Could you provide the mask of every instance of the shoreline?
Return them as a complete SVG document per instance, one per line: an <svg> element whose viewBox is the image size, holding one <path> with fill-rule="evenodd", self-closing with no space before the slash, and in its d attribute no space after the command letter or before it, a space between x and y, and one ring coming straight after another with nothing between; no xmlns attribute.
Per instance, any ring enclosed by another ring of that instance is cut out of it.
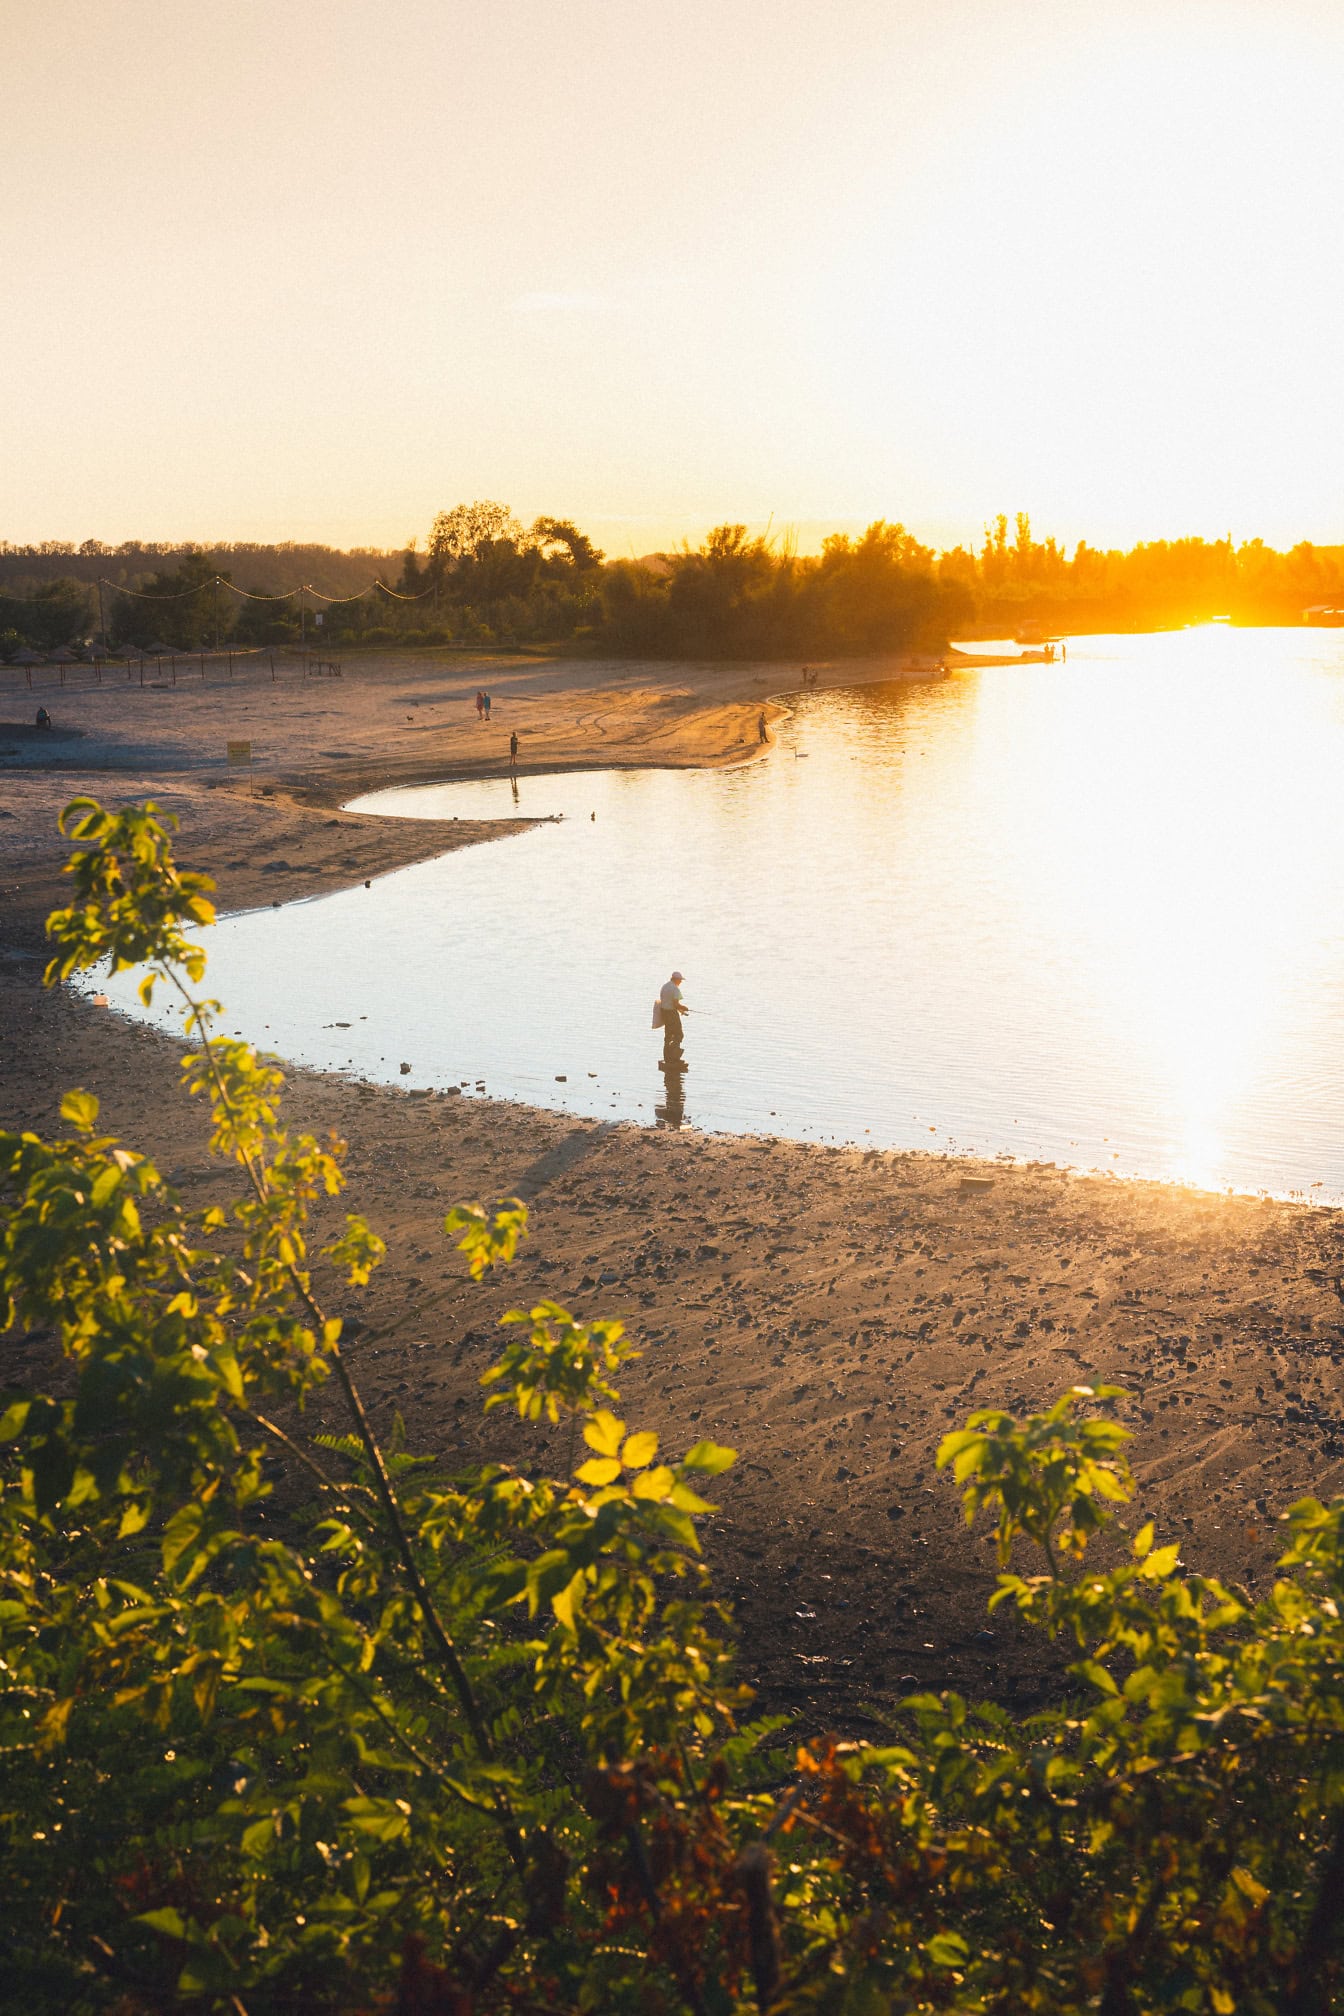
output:
<svg viewBox="0 0 1344 2016"><path fill-rule="evenodd" d="M1300 1495L1344 1490L1343 1324L1333 1208L1020 1163L589 1121L512 1101L459 1099L287 1067L291 1124L349 1140L349 1198L388 1238L390 1265L346 1305L364 1327L351 1352L376 1420L403 1413L412 1446L536 1460L537 1436L479 1414L478 1378L495 1348L494 1320L513 1304L551 1295L584 1315L622 1315L647 1351L623 1381L625 1410L676 1447L705 1433L742 1451L706 1545L720 1591L736 1603L746 1673L771 1702L825 1718L920 1683L1030 1703L1050 1686L1050 1654L984 1614L993 1560L965 1530L952 1488L931 1471L937 1439L977 1405L1038 1406L1089 1375L1126 1386L1140 1511L1195 1542L1190 1563L1236 1581L1267 1572L1274 1514ZM181 767L184 710L162 712L159 760L116 771L0 770L0 959L0 1005L9 1039L0 1076L0 1118L53 1132L60 1092L78 1083L102 1097L106 1127L146 1149L191 1204L213 1183L199 1112L179 1095L178 1040L40 986L44 914L60 899L64 848L49 814L81 786L120 800L148 795L183 815L181 858L217 875L220 910L276 904L519 831L531 821L420 821L332 811L334 795L354 796L348 764L388 784L449 779L446 755L491 776L473 720L423 732L424 667L381 674L281 696L296 759L262 797L204 767L218 713L195 720L197 767ZM667 667L664 686L556 685L572 665L531 662L491 727L506 739L515 706L543 770L748 761L772 745L742 747L743 726L777 698L740 687L760 669ZM438 1229L448 1202L517 1193L531 1203L534 1235L502 1284L471 1285ZM0 1377L37 1372L42 1347L0 1341ZM968 1195L962 1179L979 1172L992 1187Z"/></svg>

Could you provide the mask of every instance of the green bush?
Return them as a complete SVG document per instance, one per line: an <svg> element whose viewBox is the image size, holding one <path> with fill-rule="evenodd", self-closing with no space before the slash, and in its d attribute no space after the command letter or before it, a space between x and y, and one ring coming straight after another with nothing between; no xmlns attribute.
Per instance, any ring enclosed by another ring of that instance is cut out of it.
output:
<svg viewBox="0 0 1344 2016"><path fill-rule="evenodd" d="M580 1323L554 1303L511 1313L484 1403L567 1430L565 1475L490 1463L452 1473L373 1432L332 1305L382 1261L382 1241L359 1216L314 1253L309 1213L342 1189L341 1148L284 1130L275 1063L218 1034L191 928L211 922L208 879L179 870L153 804L113 814L80 799L67 808L73 900L51 918L51 985L105 960L178 991L191 1041L184 1086L208 1107L211 1147L240 1187L203 1211L184 1207L145 1158L98 1133L95 1100L67 1094L68 1139L0 1134L0 1301L6 1326L59 1342L64 1372L6 1405L0 1529L0 1846L6 1910L5 2007L44 2011L591 2011L1211 2011L1321 2016L1338 2005L1344 1897L1344 1502L1291 1508L1283 1578L1262 1603L1183 1570L1175 1548L1116 1524L1132 1486L1108 1390L1077 1387L1027 1422L986 1410L940 1450L975 1518L995 1521L1003 1571L995 1600L1073 1650L1068 1704L1024 1721L949 1693L908 1699L882 1743L789 1742L783 1721L743 1723L724 1617L707 1602L695 1524L732 1453L702 1441L673 1461L618 1416L615 1377L634 1350L618 1323ZM520 1204L459 1206L444 1222L475 1277L508 1263L528 1228ZM345 1433L305 1435L303 1404L321 1387L340 1395Z"/></svg>

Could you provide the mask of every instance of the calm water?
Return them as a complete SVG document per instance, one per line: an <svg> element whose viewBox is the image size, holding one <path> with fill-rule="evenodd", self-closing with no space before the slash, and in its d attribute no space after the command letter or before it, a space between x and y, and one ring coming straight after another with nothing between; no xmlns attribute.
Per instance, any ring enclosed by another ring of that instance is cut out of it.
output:
<svg viewBox="0 0 1344 2016"><path fill-rule="evenodd" d="M1344 1198L1344 825L1344 635L1212 628L1155 637L1076 640L1065 665L998 668L934 683L800 697L774 756L737 771L612 773L522 779L516 809L564 820L330 896L229 919L209 935L209 990L228 1004L227 1024L294 1060L412 1086L456 1086L587 1114L654 1121L664 1096L650 1002L673 965L686 973L688 1075L674 1124L1024 1157L1206 1184ZM505 780L381 793L357 807L400 816L509 816L516 804Z"/></svg>

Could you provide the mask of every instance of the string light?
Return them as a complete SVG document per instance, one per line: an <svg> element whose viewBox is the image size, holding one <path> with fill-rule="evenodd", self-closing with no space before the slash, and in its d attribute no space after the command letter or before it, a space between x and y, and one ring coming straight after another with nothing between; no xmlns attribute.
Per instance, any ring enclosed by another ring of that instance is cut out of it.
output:
<svg viewBox="0 0 1344 2016"><path fill-rule="evenodd" d="M277 602L293 600L296 596L310 595L330 606L354 602L379 592L398 602L414 603L435 592L435 584L415 595L406 595L392 589L377 578L365 589L344 597L330 596L306 583L292 590L268 594L245 590L218 574L202 581L190 588L173 592L140 591L128 588L103 577L99 577L98 585L107 587L117 595L160 602L199 596L206 587L222 587L242 598L260 602Z"/></svg>

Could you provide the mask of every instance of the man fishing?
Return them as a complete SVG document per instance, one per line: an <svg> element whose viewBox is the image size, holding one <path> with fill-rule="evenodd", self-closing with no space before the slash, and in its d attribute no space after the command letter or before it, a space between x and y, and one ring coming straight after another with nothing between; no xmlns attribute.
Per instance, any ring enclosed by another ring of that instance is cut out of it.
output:
<svg viewBox="0 0 1344 2016"><path fill-rule="evenodd" d="M669 980L660 988L659 1003L664 1038L662 1068L667 1076L686 1071L687 1067L683 1057L683 1015L689 1011L682 999L681 984L684 977L680 971L673 971Z"/></svg>

